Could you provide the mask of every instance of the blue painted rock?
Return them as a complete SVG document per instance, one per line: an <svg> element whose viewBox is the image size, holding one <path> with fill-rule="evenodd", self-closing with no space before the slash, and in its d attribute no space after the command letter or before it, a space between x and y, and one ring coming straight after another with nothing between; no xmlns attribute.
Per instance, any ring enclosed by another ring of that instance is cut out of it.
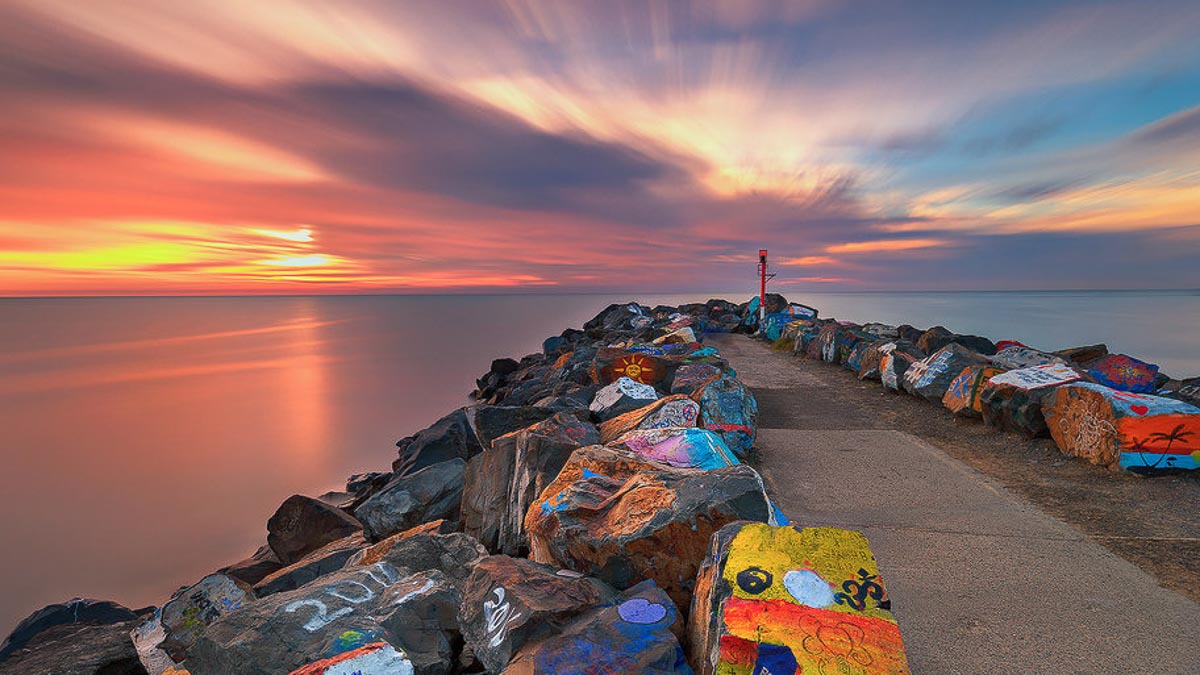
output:
<svg viewBox="0 0 1200 675"><path fill-rule="evenodd" d="M528 560L503 556L492 556L481 560L475 567L463 590L463 601L457 617L465 639L474 654L490 673L501 672L525 644L562 631L572 620L580 614L611 603L618 594L607 584L572 571L559 569Z"/></svg>
<svg viewBox="0 0 1200 675"><path fill-rule="evenodd" d="M629 451L644 459L674 467L707 470L711 470L739 464L737 457L726 445L722 437L713 432L692 427L677 427L648 430L635 430L622 435L611 446Z"/></svg>
<svg viewBox="0 0 1200 675"><path fill-rule="evenodd" d="M657 400L650 404L608 420L602 423L599 428L599 443L608 444L625 433L638 429L658 429L670 427L691 427L696 425L700 411L700 405L686 395L675 394Z"/></svg>
<svg viewBox="0 0 1200 675"><path fill-rule="evenodd" d="M727 446L740 456L744 456L753 445L757 430L758 407L755 397L736 377L725 375L710 382L692 394L693 399L697 400L700 406L699 427L717 433L723 437Z"/></svg>
<svg viewBox="0 0 1200 675"><path fill-rule="evenodd" d="M182 661L198 638L205 632L207 626L228 615L253 603L256 597L251 588L244 583L222 574L213 574L205 577L195 584L180 590L161 609L159 617L164 633L164 639L158 646L177 662Z"/></svg>
<svg viewBox="0 0 1200 675"><path fill-rule="evenodd" d="M528 550L528 540L523 524L525 514L533 500L556 476L576 448L601 442L599 434L594 426L571 415L560 413L546 420L495 440L491 448L473 458L467 468L464 485L462 515L464 531L475 537L490 551L516 555Z"/></svg>
<svg viewBox="0 0 1200 675"><path fill-rule="evenodd" d="M709 363L693 363L682 365L676 372L672 381L671 393L690 395L709 381L722 375L722 371L717 365Z"/></svg>
<svg viewBox="0 0 1200 675"><path fill-rule="evenodd" d="M1113 389L1134 393L1151 394L1156 390L1155 382L1159 369L1157 365L1147 363L1123 354L1112 354L1104 357L1091 364L1087 373L1100 384Z"/></svg>
<svg viewBox="0 0 1200 675"><path fill-rule="evenodd" d="M459 519L466 461L459 457L420 470L412 474L399 476L395 478L355 510L355 516L361 521L365 538L374 542L396 533L407 530L422 523L440 519L455 520Z"/></svg>
<svg viewBox="0 0 1200 675"><path fill-rule="evenodd" d="M630 453L596 446L576 450L554 483L547 487L528 511L525 524L530 537L532 559L597 577L621 590L645 579L652 579L686 609L697 568L711 534L724 525L737 520L769 521L773 514L760 477L750 466L740 465L709 471L680 469L644 460Z"/></svg>
<svg viewBox="0 0 1200 675"><path fill-rule="evenodd" d="M1065 364L1053 363L1044 365L1008 371L990 378L984 385L979 396L981 413L986 424L997 429L1020 432L1030 439L1049 435L1042 409L1044 398L1057 386L1086 377L1077 370Z"/></svg>
<svg viewBox="0 0 1200 675"><path fill-rule="evenodd" d="M734 523L717 532L700 570L688 625L688 640L692 664L702 675L742 675L816 673L849 673L898 675L910 672L899 628L891 612L888 596L866 538L859 532L830 528L773 527L759 523Z"/></svg>
<svg viewBox="0 0 1200 675"><path fill-rule="evenodd" d="M1200 408L1169 398L1118 391L1098 384L1079 382L1056 387L1047 398L1043 406L1050 432L1058 446L1063 452L1115 470L1119 469L1143 475L1196 470L1200 465Z"/></svg>
<svg viewBox="0 0 1200 675"><path fill-rule="evenodd" d="M657 391L650 385L638 383L628 377L622 377L600 389L596 394L589 407L590 411L603 421L647 405L659 398Z"/></svg>
<svg viewBox="0 0 1200 675"><path fill-rule="evenodd" d="M370 643L348 652L312 663L292 671L289 675L413 675L414 671L412 663L404 653L384 641Z"/></svg>
<svg viewBox="0 0 1200 675"><path fill-rule="evenodd" d="M966 417L982 417L981 392L991 377L1005 372L1000 368L984 365L973 365L965 368L951 383L942 400L943 406L955 414Z"/></svg>
<svg viewBox="0 0 1200 675"><path fill-rule="evenodd" d="M968 365L988 365L987 358L953 342L943 347L935 353L915 363L905 372L902 385L908 393L924 397L928 400L940 402L944 396L951 383Z"/></svg>
<svg viewBox="0 0 1200 675"><path fill-rule="evenodd" d="M356 519L344 511L313 498L301 495L293 495L283 502L267 523L268 536L267 543L283 565L293 564L309 553L331 542L353 534L361 530L362 526Z"/></svg>
<svg viewBox="0 0 1200 675"><path fill-rule="evenodd" d="M1055 364L1065 364L1067 360L1055 354L1038 350L1022 345L1011 345L998 350L994 355L990 357L993 364L1007 370L1013 370L1037 366Z"/></svg>
<svg viewBox="0 0 1200 675"><path fill-rule="evenodd" d="M598 607L578 618L561 632L530 644L517 655L503 673L507 675L592 675L607 674L688 675L692 673L676 635L681 630L679 614L669 597L650 580L630 588L614 603Z"/></svg>

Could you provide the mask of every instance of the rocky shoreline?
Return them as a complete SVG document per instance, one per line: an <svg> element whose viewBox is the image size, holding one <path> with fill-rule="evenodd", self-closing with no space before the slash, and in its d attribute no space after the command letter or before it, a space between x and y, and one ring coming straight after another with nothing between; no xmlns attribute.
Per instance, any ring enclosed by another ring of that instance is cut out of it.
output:
<svg viewBox="0 0 1200 675"><path fill-rule="evenodd" d="M1193 470L1200 455L1200 380L1170 380L1155 367L1098 345L1051 352L947 331L819 319L817 310L769 294L761 327L757 299L738 305L721 300L677 307L610 306L583 326L546 339L539 354L495 360L466 405L400 442L390 471L351 475L342 493L288 497L267 522L266 543L253 555L179 590L160 607L131 610L110 602L78 599L34 612L0 646L0 672L110 673L791 673L803 670L908 673L901 635L868 543L860 533L832 528L793 528L767 495L761 477L746 462L759 424L756 399L717 350L702 343L705 332L752 332L783 350L841 365L893 391L910 393L996 427L1052 437L1065 453L1142 475Z"/></svg>

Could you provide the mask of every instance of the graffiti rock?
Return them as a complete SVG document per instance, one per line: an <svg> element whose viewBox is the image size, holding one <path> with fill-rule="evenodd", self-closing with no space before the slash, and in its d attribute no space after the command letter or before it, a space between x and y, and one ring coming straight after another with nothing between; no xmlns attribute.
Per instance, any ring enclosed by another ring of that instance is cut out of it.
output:
<svg viewBox="0 0 1200 675"><path fill-rule="evenodd" d="M735 454L726 446L721 436L709 431L692 427L684 428L668 428L649 430L637 430L626 433L610 445L616 448L625 449L644 459L674 467L709 470L740 464Z"/></svg>
<svg viewBox="0 0 1200 675"><path fill-rule="evenodd" d="M693 363L682 365L676 372L672 382L671 393L689 395L709 381L721 375L722 371L718 366L708 363Z"/></svg>
<svg viewBox="0 0 1200 675"><path fill-rule="evenodd" d="M866 538L858 532L833 528L772 527L761 523L734 523L717 532L700 569L688 625L691 662L702 675L721 673L836 673L897 674L910 672L899 628L891 612L888 596Z"/></svg>
<svg viewBox="0 0 1200 675"><path fill-rule="evenodd" d="M985 424L996 429L1019 432L1029 438L1045 437L1049 433L1042 412L1042 402L1053 387L1034 389L1023 389L1009 385L999 385L989 381L983 387L979 396L981 412Z"/></svg>
<svg viewBox="0 0 1200 675"><path fill-rule="evenodd" d="M211 574L193 585L181 590L161 608L160 619L166 637L159 646L177 662L181 661L186 657L188 650L209 625L226 615L254 603L255 595L250 587L242 582L222 574Z"/></svg>
<svg viewBox="0 0 1200 675"><path fill-rule="evenodd" d="M1023 345L1015 344L998 350L991 358L992 364L1007 370L1013 370L1044 365L1065 363L1065 359L1057 355L1030 348Z"/></svg>
<svg viewBox="0 0 1200 675"><path fill-rule="evenodd" d="M773 515L759 475L745 464L703 472L651 464L612 450L585 448L575 452L557 480L546 488L529 510L525 523L530 539L532 560L553 564L596 577L621 590L649 577L668 592L681 608L687 606L696 571L710 535L726 523L738 520L768 521ZM599 472L606 465L618 470L615 476ZM621 467L635 472L621 478Z"/></svg>
<svg viewBox="0 0 1200 675"><path fill-rule="evenodd" d="M952 341L926 358L916 362L905 372L902 384L905 390L912 394L921 396L929 400L940 402L952 382L965 367L972 365L987 365L986 358Z"/></svg>
<svg viewBox="0 0 1200 675"><path fill-rule="evenodd" d="M222 573L251 585L256 584L267 576L281 569L283 565L269 545L263 545L251 556L237 563L217 570L218 573Z"/></svg>
<svg viewBox="0 0 1200 675"><path fill-rule="evenodd" d="M681 632L679 613L670 598L650 580L631 588L620 596L616 603L597 607L579 617L561 632L528 644L512 661L504 671L505 675L591 675L601 673L636 673L650 675L689 675L693 672L687 664L675 633Z"/></svg>
<svg viewBox="0 0 1200 675"><path fill-rule="evenodd" d="M21 620L0 646L0 660L22 648L40 633L55 626L67 624L88 625L105 625L130 621L136 619L137 615L131 610L115 602L83 598L75 598L67 602L52 604L38 610Z"/></svg>
<svg viewBox="0 0 1200 675"><path fill-rule="evenodd" d="M965 368L951 383L942 400L943 405L954 414L969 417L982 417L982 410L980 396L984 387L990 378L1003 372L1000 368L983 365L973 365Z"/></svg>
<svg viewBox="0 0 1200 675"><path fill-rule="evenodd" d="M610 603L616 598L616 592L606 584L580 574L527 560L505 556L494 556L481 560L475 567L464 588L462 606L457 617L467 643L488 672L501 672L523 644L561 631L579 614Z"/></svg>
<svg viewBox="0 0 1200 675"><path fill-rule="evenodd" d="M1147 363L1123 354L1112 354L1099 359L1089 366L1088 373L1097 383L1113 389L1134 393L1151 394L1156 391L1155 381L1159 370L1157 365Z"/></svg>
<svg viewBox="0 0 1200 675"><path fill-rule="evenodd" d="M1050 363L1046 364L1020 368L999 374L989 378L989 383L998 386L1011 386L1019 389L1030 390L1055 386L1078 380L1083 378L1083 374L1068 365L1061 363Z"/></svg>
<svg viewBox="0 0 1200 675"><path fill-rule="evenodd" d="M915 361L924 358L925 354L918 349L912 342L905 340L894 340L890 341L874 341L866 343L858 363L858 378L864 379L882 380L883 376L882 366L884 357L896 351L907 354ZM899 380L897 378L896 383L898 387Z"/></svg>
<svg viewBox="0 0 1200 675"><path fill-rule="evenodd" d="M260 598L275 593L298 588L324 575L340 569L353 555L368 546L360 531L349 536L332 542L310 553L298 561L267 576L253 586L255 595Z"/></svg>
<svg viewBox="0 0 1200 675"><path fill-rule="evenodd" d="M396 444L399 449L397 458L393 463L393 471L398 475L407 475L436 464L454 459L466 460L483 450L474 428L473 421L467 408L460 408L440 419L429 427L413 435L400 440Z"/></svg>
<svg viewBox="0 0 1200 675"><path fill-rule="evenodd" d="M593 362L592 375L594 382L603 385L607 385L623 377L628 378L636 382L649 385L657 385L667 379L669 366L668 362L655 355L618 347L606 347L598 350Z"/></svg>
<svg viewBox="0 0 1200 675"><path fill-rule="evenodd" d="M19 648L14 649L0 659L0 674L91 675L98 673L109 675L144 675L147 671L143 669L129 636L130 629L138 622L130 621L102 624L82 621L78 623L62 623L51 626L33 636Z"/></svg>
<svg viewBox="0 0 1200 675"><path fill-rule="evenodd" d="M1060 386L1052 390L1043 405L1046 421L1055 442L1063 452L1112 469L1120 469L1143 475L1195 470L1200 466L1200 408L1169 398L1119 391L1094 383L1078 382Z"/></svg>
<svg viewBox="0 0 1200 675"><path fill-rule="evenodd" d="M411 474L396 477L357 509L355 515L362 522L365 537L370 541L376 542L390 535L410 529L422 523L438 519L459 520L466 462L461 457L427 467Z"/></svg>
<svg viewBox="0 0 1200 675"><path fill-rule="evenodd" d="M600 441L600 436L594 426L571 415L561 413L527 428L497 439L490 449L472 459L466 470L463 501L463 530L478 539L488 550L515 555L527 550L528 545L523 523L528 507L546 485L554 479L574 450Z"/></svg>
<svg viewBox="0 0 1200 675"><path fill-rule="evenodd" d="M1103 357L1108 355L1109 352L1105 344L1094 345L1075 347L1057 351L1054 354L1063 358L1069 363L1077 366L1086 368L1092 363Z"/></svg>
<svg viewBox="0 0 1200 675"><path fill-rule="evenodd" d="M267 522L268 544L283 565L293 564L309 553L333 541L350 535L362 529L362 525L356 519L340 509L304 495L293 495L283 502Z"/></svg>
<svg viewBox="0 0 1200 675"><path fill-rule="evenodd" d="M413 572L419 572L436 570L442 572L456 585L460 585L467 577L478 560L487 555L487 551L472 536L455 532L443 534L432 532L423 532L420 527L394 535L354 555L346 564L345 569L366 567L382 562Z"/></svg>
<svg viewBox="0 0 1200 675"><path fill-rule="evenodd" d="M607 332L632 329L635 319L646 316L650 310L636 303L627 304L611 304L597 315L583 325L583 331L601 337Z"/></svg>
<svg viewBox="0 0 1200 675"><path fill-rule="evenodd" d="M894 351L884 352L880 363L880 376L883 386L887 389L893 391L902 391L905 375L920 359L896 348Z"/></svg>
<svg viewBox="0 0 1200 675"><path fill-rule="evenodd" d="M658 394L652 386L636 382L631 379L622 377L600 389L589 407L590 411L603 421L636 409L658 399Z"/></svg>
<svg viewBox="0 0 1200 675"><path fill-rule="evenodd" d="M608 420L599 426L599 442L607 444L624 434L635 429L658 429L670 427L687 427L696 425L700 410L700 405L683 394L676 394L659 399L650 404Z"/></svg>
<svg viewBox="0 0 1200 675"><path fill-rule="evenodd" d="M740 456L744 456L753 445L757 430L758 409L755 397L736 377L725 375L708 383L691 396L700 404L699 427L720 434L728 447Z"/></svg>
<svg viewBox="0 0 1200 675"><path fill-rule="evenodd" d="M285 672L380 641L393 645L412 665L414 673L450 673L453 659L453 645L459 638L455 615L462 596L445 574L436 570L409 574L405 570L382 560L370 566L354 567L326 576L298 589L273 595L226 615L211 624L189 652L186 666L193 675L236 675L269 672Z"/></svg>
<svg viewBox="0 0 1200 675"><path fill-rule="evenodd" d="M292 671L291 675L412 675L414 671L413 666L405 654L386 642L382 641L371 643L348 652L312 663Z"/></svg>
<svg viewBox="0 0 1200 675"><path fill-rule="evenodd" d="M676 329L660 337L653 340L653 344L693 344L698 342L697 338L693 329L689 326L685 326Z"/></svg>
<svg viewBox="0 0 1200 675"><path fill-rule="evenodd" d="M1189 379L1181 381L1176 384L1168 391L1162 392L1162 395L1179 400L1192 405L1200 407L1200 378L1189 378Z"/></svg>

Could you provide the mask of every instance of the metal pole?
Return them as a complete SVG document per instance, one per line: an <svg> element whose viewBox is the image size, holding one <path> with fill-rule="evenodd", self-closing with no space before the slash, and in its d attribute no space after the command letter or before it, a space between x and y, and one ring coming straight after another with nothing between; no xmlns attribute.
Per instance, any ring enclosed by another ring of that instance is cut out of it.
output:
<svg viewBox="0 0 1200 675"><path fill-rule="evenodd" d="M759 320L760 327L765 319L765 292L767 276L767 250L760 248L759 255L760 287L760 297Z"/></svg>

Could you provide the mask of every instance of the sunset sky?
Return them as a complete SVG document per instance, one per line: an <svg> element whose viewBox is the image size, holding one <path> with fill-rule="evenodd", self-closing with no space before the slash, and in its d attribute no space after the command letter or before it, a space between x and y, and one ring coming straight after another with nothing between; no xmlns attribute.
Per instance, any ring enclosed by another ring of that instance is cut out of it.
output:
<svg viewBox="0 0 1200 675"><path fill-rule="evenodd" d="M678 2L432 0L420 1L2 0L0 15L0 295L540 291L703 291L752 288L756 250L770 248L781 290L1128 288L1200 288L1200 2L852 2L839 0Z"/></svg>

